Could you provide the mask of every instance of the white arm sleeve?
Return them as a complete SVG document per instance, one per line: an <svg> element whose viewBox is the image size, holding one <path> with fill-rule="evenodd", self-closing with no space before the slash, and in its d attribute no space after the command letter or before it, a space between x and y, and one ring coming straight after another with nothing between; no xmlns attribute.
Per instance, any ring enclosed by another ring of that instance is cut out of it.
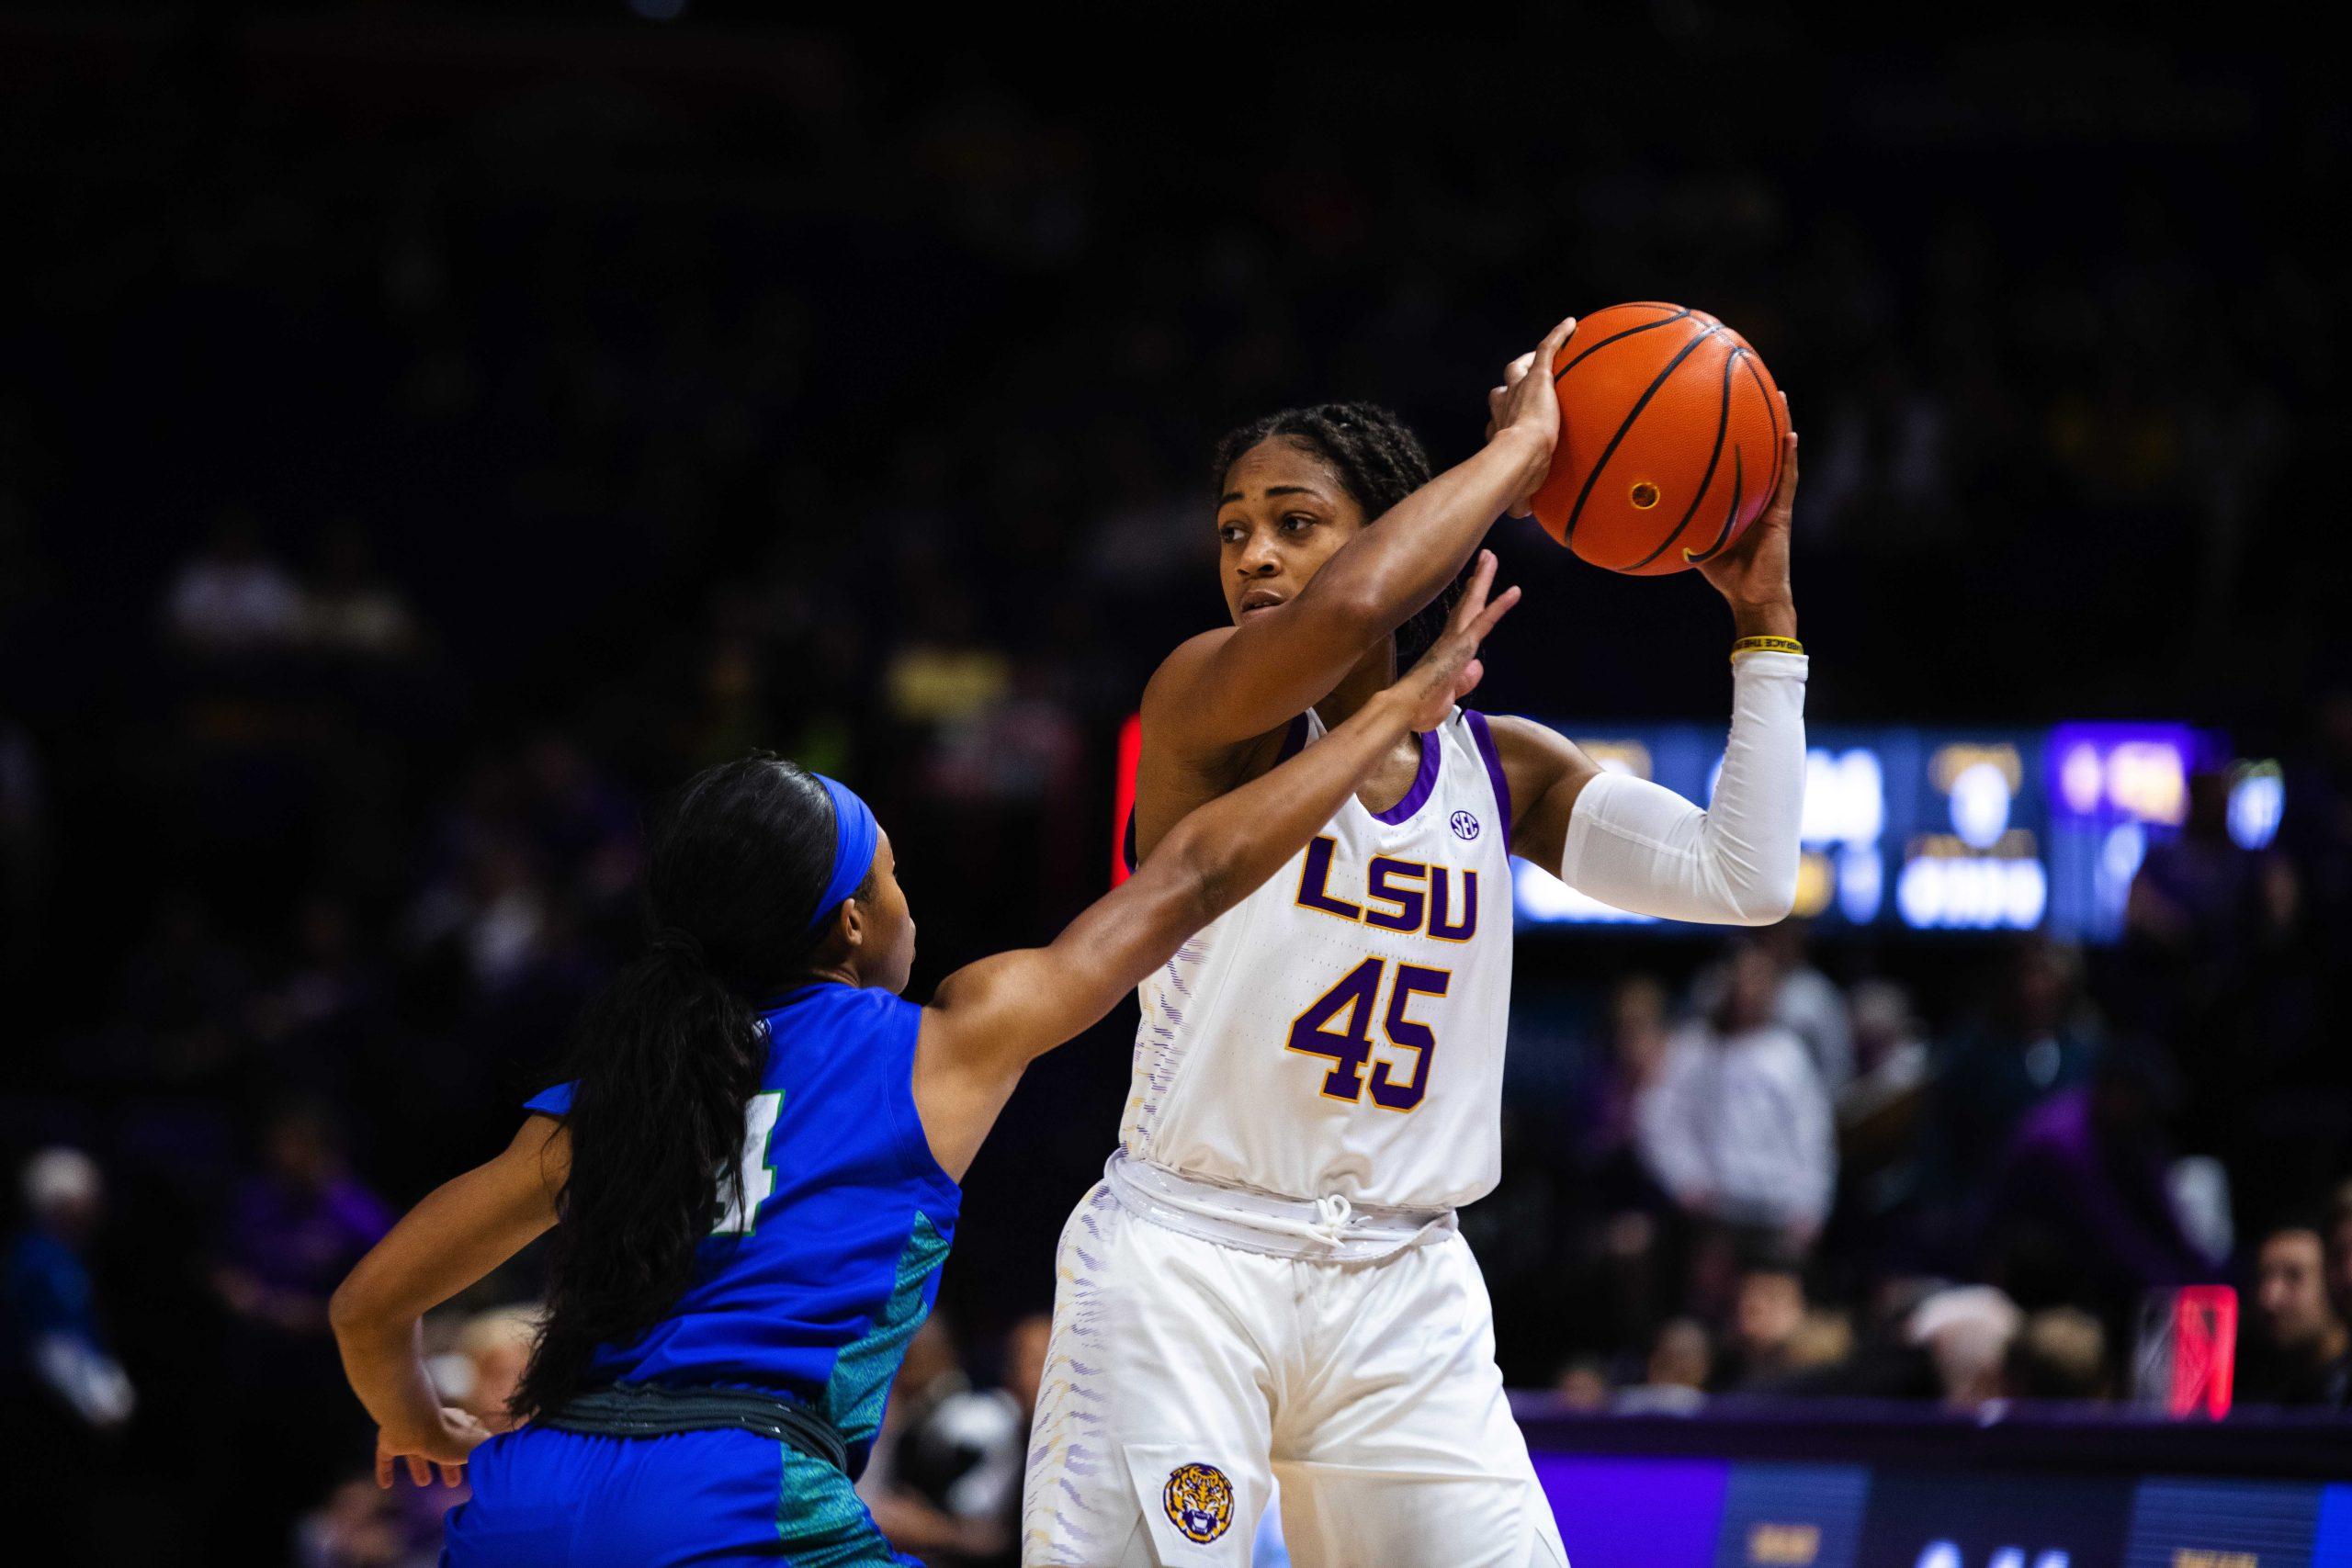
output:
<svg viewBox="0 0 2352 1568"><path fill-rule="evenodd" d="M1805 761L1803 703L1808 661L1803 655L1758 651L1736 659L1734 709L1724 761L1710 809L1703 810L1657 784L1606 771L1587 782L1572 807L1559 876L1582 893L1627 911L1688 921L1745 925L1770 925L1788 916L1795 897Z"/></svg>

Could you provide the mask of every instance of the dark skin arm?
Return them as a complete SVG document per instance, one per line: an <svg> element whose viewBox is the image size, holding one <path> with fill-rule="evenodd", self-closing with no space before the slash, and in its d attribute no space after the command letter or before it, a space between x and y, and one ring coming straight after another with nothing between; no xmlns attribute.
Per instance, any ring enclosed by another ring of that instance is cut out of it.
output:
<svg viewBox="0 0 2352 1568"><path fill-rule="evenodd" d="M1484 673L1475 656L1480 640L1519 597L1515 588L1487 603L1496 563L1486 554L1445 633L1414 669L1317 744L1243 786L1193 810L1169 831L1133 877L1080 915L1046 947L994 954L948 976L924 1012L916 1055L913 1093L933 1152L948 1173L960 1179L1030 1060L1093 1025L1195 931L1235 905L1296 854L1355 789L1363 773L1410 732L1434 728Z"/></svg>
<svg viewBox="0 0 2352 1568"><path fill-rule="evenodd" d="M1080 916L1049 947L999 954L952 975L923 1015L911 1088L932 1147L944 1166L959 1179L1028 1061L1091 1024L1185 939L1288 861L1353 788L1363 769L1418 721L1431 722L1478 681L1477 642L1518 598L1515 589L1487 604L1491 557L1448 634L1409 675L1320 744L1173 833L1153 863ZM441 1405L421 1356L423 1315L473 1284L554 1225L570 1163L569 1134L554 1118L531 1115L504 1152L430 1193L362 1259L331 1299L329 1315L348 1379L379 1427L376 1477L388 1487L403 1463L416 1483L459 1482L469 1451L490 1435L469 1413Z"/></svg>
<svg viewBox="0 0 2352 1568"><path fill-rule="evenodd" d="M1453 581L1498 515L1522 506L1547 472L1558 426L1558 403L1548 378L1520 378L1496 410L1487 445L1475 457L1434 478L1350 539L1286 602L1189 639L1170 655L1147 686L1142 709L1148 770L1164 756L1182 768L1200 768L1277 728L1329 694L1368 652ZM1561 321L1535 353L1548 362L1575 323ZM1147 855L1160 825L1145 824Z"/></svg>
<svg viewBox="0 0 2352 1568"><path fill-rule="evenodd" d="M430 1483L436 1465L447 1484L458 1484L470 1450L491 1435L469 1413L442 1404L426 1371L420 1348L424 1314L474 1284L557 1223L557 1199L569 1171L569 1136L555 1119L533 1114L501 1155L438 1188L417 1205L360 1261L330 1301L329 1316L348 1380L379 1428L375 1469L379 1485L390 1486L402 1461L418 1485Z"/></svg>
<svg viewBox="0 0 2352 1568"><path fill-rule="evenodd" d="M1515 807L1511 851L1539 866L1554 870L1562 864L1571 814L1586 784L1600 769L1576 744L1541 725L1520 717L1495 717L1489 722ZM1796 434L1791 430L1781 479L1767 509L1730 549L1695 569L1724 597L1732 611L1736 637L1757 636L1795 637L1797 625L1790 581L1790 534L1798 471Z"/></svg>

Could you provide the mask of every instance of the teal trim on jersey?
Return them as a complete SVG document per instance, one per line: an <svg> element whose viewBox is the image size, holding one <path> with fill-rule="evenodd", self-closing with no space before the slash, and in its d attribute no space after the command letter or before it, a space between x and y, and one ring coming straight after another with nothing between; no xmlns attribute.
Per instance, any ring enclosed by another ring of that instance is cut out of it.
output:
<svg viewBox="0 0 2352 1568"><path fill-rule="evenodd" d="M853 1448L870 1441L878 1430L887 1396L906 1347L928 1311L930 1286L949 1252L950 1242L941 1236L928 1214L917 1212L908 1242L898 1258L893 1290L869 1331L839 1352L827 1389L826 1412Z"/></svg>
<svg viewBox="0 0 2352 1568"><path fill-rule="evenodd" d="M892 1549L844 1474L822 1461L779 1444L783 1450L776 1521L777 1537L786 1551L790 1568L899 1568L916 1560L899 1555Z"/></svg>

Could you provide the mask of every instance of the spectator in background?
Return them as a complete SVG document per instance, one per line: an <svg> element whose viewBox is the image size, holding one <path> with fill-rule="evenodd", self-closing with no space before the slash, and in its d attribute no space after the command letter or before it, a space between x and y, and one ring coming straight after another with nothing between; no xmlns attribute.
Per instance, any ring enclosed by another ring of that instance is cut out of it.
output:
<svg viewBox="0 0 2352 1568"><path fill-rule="evenodd" d="M259 521L248 511L239 508L224 512L217 520L210 544L184 566L166 594L165 629L175 645L200 657L225 658L253 654L284 647L298 634L302 612L302 594L292 578L264 551Z"/></svg>
<svg viewBox="0 0 2352 1568"><path fill-rule="evenodd" d="M1645 1382L1621 1393L1611 1407L1621 1414L1687 1414L1705 1404L1705 1391L1713 1380L1714 1359L1713 1345L1705 1326L1694 1318L1676 1317L1661 1325L1653 1337L1645 1364Z"/></svg>
<svg viewBox="0 0 2352 1568"><path fill-rule="evenodd" d="M1027 1434L1026 1414L1010 1392L974 1390L962 1368L953 1333L943 1314L934 1311L910 1341L858 1492L891 1544L941 1568L1010 1562L1018 1514Z"/></svg>
<svg viewBox="0 0 2352 1568"><path fill-rule="evenodd" d="M1792 1369L1793 1349L1805 1322L1807 1301L1801 1268L1785 1255L1756 1263L1742 1273L1736 1289L1725 1364L1720 1371L1724 1387L1750 1389L1769 1384Z"/></svg>
<svg viewBox="0 0 2352 1568"><path fill-rule="evenodd" d="M2302 761L2291 769L2285 782L2283 812L2277 842L2295 869L2302 905L2303 953L2316 970L2352 949L2352 683L2337 683L2311 704L2312 722ZM2352 987L2334 986L2313 1032L2317 1039L2340 1040L2352 1031Z"/></svg>
<svg viewBox="0 0 2352 1568"><path fill-rule="evenodd" d="M328 1297L358 1258L388 1231L394 1218L385 1205L348 1173L334 1118L322 1105L297 1102L280 1109L265 1128L260 1168L235 1188L209 1279L230 1316L226 1367L240 1401L227 1426L220 1462L258 1452L273 1454L273 1485L251 1506L253 1539L282 1541L300 1511L339 1476L366 1431L364 1415L346 1395L327 1315Z"/></svg>
<svg viewBox="0 0 2352 1568"><path fill-rule="evenodd" d="M1929 1294L1913 1309L1905 1325L1905 1338L1930 1354L1943 1403L1957 1408L1974 1409L2004 1395L2004 1370L2011 1346L2024 1326L2024 1314L2006 1292L1992 1286L1975 1285L1947 1288Z"/></svg>
<svg viewBox="0 0 2352 1568"><path fill-rule="evenodd" d="M2265 1018L2256 996L2260 961L2282 948L2294 920L2297 887L2284 856L2243 849L2233 839L2228 827L2229 776L2205 770L2188 780L2187 818L2178 835L2151 846L2132 883L2125 912L2125 940L2133 982L2123 993L2135 1019L2165 1043L2186 1087L2178 1132L2192 1149L2237 1151L2243 1135L2232 1114L2239 1100L2233 1089L2267 1068L2277 1044L2255 1026Z"/></svg>
<svg viewBox="0 0 2352 1568"><path fill-rule="evenodd" d="M510 1305L475 1314L458 1331L454 1350L466 1368L466 1385L462 1393L452 1392L454 1400L494 1433L509 1430L514 1424L509 1409L527 1365L544 1318L537 1305Z"/></svg>
<svg viewBox="0 0 2352 1568"><path fill-rule="evenodd" d="M1772 1007L1772 1019L1792 1031L1804 1043L1825 1088L1833 1097L1842 1090L1856 1070L1853 1028L1847 998L1838 987L1812 964L1808 951L1809 928L1804 920L1791 918L1756 933L1753 939L1765 953L1778 979Z"/></svg>
<svg viewBox="0 0 2352 1568"><path fill-rule="evenodd" d="M33 1155L21 1174L26 1223L6 1244L0 1272L0 1453L7 1454L11 1487L47 1517L67 1521L63 1539L42 1554L43 1562L94 1563L114 1561L114 1554L92 1540L87 1522L107 1506L116 1479L114 1458L136 1404L131 1384L109 1348L95 1280L85 1258L104 1213L104 1178L96 1163L79 1149L51 1146Z"/></svg>
<svg viewBox="0 0 2352 1568"><path fill-rule="evenodd" d="M1657 1080L1642 1097L1638 1113L1640 1148L1647 1167L1687 1215L1810 1247L1826 1217L1836 1168L1828 1098L1801 1040L1770 1017L1780 977L1769 955L1758 947L1743 943L1733 954L1722 999L1710 1014L1675 1034Z"/></svg>
<svg viewBox="0 0 2352 1568"><path fill-rule="evenodd" d="M293 632L302 647L316 654L360 662L390 662L413 658L423 650L422 626L402 591L376 571L370 538L356 520L345 517L329 525L321 542L316 570L302 586Z"/></svg>
<svg viewBox="0 0 2352 1568"><path fill-rule="evenodd" d="M2087 1079L2097 1041L2080 996L2080 964L2074 952L2035 936L2012 947L1992 1006L1984 1017L1953 1035L1941 1055L1933 1092L1935 1179L1942 1199L1964 1198L1973 1169L1982 1165L1986 1151L2005 1147L2024 1113L2051 1096Z"/></svg>
<svg viewBox="0 0 2352 1568"><path fill-rule="evenodd" d="M1652 976L1636 974L1621 980L1609 996L1606 1055L1595 1063L1588 1051L1589 1067L1577 1096L1577 1162L1585 1178L1608 1187L1611 1200L1622 1202L1641 1181L1637 1151L1639 1106L1659 1076L1671 1041L1668 1022L1668 999L1664 987Z"/></svg>
<svg viewBox="0 0 2352 1568"><path fill-rule="evenodd" d="M1925 1107L1931 1054L1920 1036L1906 992L1892 980L1873 979L1856 986L1851 999L1857 1073L1836 1095L1841 1170L1862 1215L1884 1214L1911 1194L1917 1180L1917 1132Z"/></svg>
<svg viewBox="0 0 2352 1568"><path fill-rule="evenodd" d="M2327 1210L2324 1236L2325 1246L2326 1288L2338 1316L2352 1325L2352 1180L2337 1187Z"/></svg>
<svg viewBox="0 0 2352 1568"><path fill-rule="evenodd" d="M281 1109L265 1131L262 1168L237 1188L213 1278L216 1292L233 1314L269 1335L293 1337L333 1354L326 1322L326 1301L354 1263L389 1230L394 1217L384 1204L349 1175L331 1113L321 1105L300 1103Z"/></svg>
<svg viewBox="0 0 2352 1568"><path fill-rule="evenodd" d="M2090 1083L2053 1097L2023 1118L1994 1182L1986 1246L1994 1277L2031 1296L2136 1301L2144 1290L2212 1279L2218 1264L2194 1245L2176 1206L2162 1114L2174 1089L2165 1066L2151 1050L2140 1046L2104 1053Z"/></svg>
<svg viewBox="0 0 2352 1568"><path fill-rule="evenodd" d="M2317 1224L2295 1220L2272 1228L2257 1248L2251 1307L2241 1325L2242 1353L2237 1385L2241 1404L2315 1406L2343 1411L2352 1400L2352 1336L2327 1291L2326 1248Z"/></svg>
<svg viewBox="0 0 2352 1568"><path fill-rule="evenodd" d="M1599 1358L1588 1355L1574 1358L1563 1367L1555 1382L1554 1392L1561 1406L1568 1410L1582 1413L1595 1413L1607 1409L1611 1400L1611 1386L1605 1363Z"/></svg>
<svg viewBox="0 0 2352 1568"><path fill-rule="evenodd" d="M1808 928L1804 920L1793 918L1736 938L1734 946L1752 945L1764 954L1774 976L1770 1017L1801 1039L1826 1089L1835 1097L1855 1072L1853 1028L1847 996L1812 963L1807 950ZM1698 1011L1712 1011L1720 1002L1729 972L1728 962L1712 965L1692 983L1692 1002Z"/></svg>
<svg viewBox="0 0 2352 1568"><path fill-rule="evenodd" d="M2027 1316L2004 1358L2001 1380L2003 1398L2043 1401L2107 1402L2114 1393L2105 1331L2098 1319L2076 1308L2062 1306L2041 1309Z"/></svg>
<svg viewBox="0 0 2352 1568"><path fill-rule="evenodd" d="M114 1432L128 1424L135 1405L131 1384L107 1348L99 1313L96 1287L85 1258L104 1213L104 1178L96 1161L79 1149L59 1146L40 1150L25 1166L22 1182L27 1224L7 1243L5 1304L8 1382L28 1383L51 1407L90 1432Z"/></svg>
<svg viewBox="0 0 2352 1568"><path fill-rule="evenodd" d="M440 1559L439 1516L424 1516L417 1501L444 1489L402 1487L382 1490L370 1475L345 1480L334 1489L324 1506L300 1522L292 1562L300 1568L432 1568Z"/></svg>
<svg viewBox="0 0 2352 1568"><path fill-rule="evenodd" d="M2291 870L2282 858L2241 848L2228 831L2230 777L2224 771L2206 770L2188 779L2186 818L2178 834L2151 846L2132 879L2125 908L2125 936L2147 959L2145 977L2166 980L2169 999L2198 1011L2222 998L2243 972L2247 948L2283 933L2294 914L2295 886Z"/></svg>

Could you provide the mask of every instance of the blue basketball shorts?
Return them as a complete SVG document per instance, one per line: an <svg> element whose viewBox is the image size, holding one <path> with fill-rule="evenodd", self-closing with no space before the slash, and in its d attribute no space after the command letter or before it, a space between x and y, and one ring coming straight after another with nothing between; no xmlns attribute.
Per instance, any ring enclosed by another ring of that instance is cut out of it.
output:
<svg viewBox="0 0 2352 1568"><path fill-rule="evenodd" d="M448 1516L443 1568L654 1568L754 1562L808 1568L917 1568L916 1560L894 1552L842 1472L772 1438L734 1428L641 1437L594 1436L526 1426L478 1447L469 1465L473 1498Z"/></svg>

